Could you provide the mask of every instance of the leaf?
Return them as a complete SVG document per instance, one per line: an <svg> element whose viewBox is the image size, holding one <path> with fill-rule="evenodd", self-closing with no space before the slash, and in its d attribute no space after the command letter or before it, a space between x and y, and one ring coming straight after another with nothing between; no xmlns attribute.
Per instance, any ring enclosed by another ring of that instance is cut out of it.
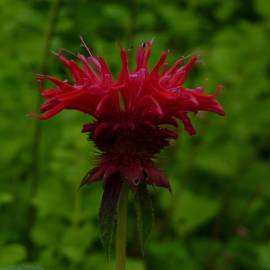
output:
<svg viewBox="0 0 270 270"><path fill-rule="evenodd" d="M270 263L270 259L269 255L270 251L270 243L269 242L262 244L258 249L258 255L259 263L261 268L259 269L269 269Z"/></svg>
<svg viewBox="0 0 270 270"><path fill-rule="evenodd" d="M96 228L92 223L85 222L82 226L73 226L67 229L64 236L62 243L62 246L61 253L71 261L76 262L82 261L84 258L87 251L86 252L87 249L96 238L97 235Z"/></svg>
<svg viewBox="0 0 270 270"><path fill-rule="evenodd" d="M0 195L0 204L7 204L13 201L14 200L14 196L10 193L6 192L1 192Z"/></svg>
<svg viewBox="0 0 270 270"><path fill-rule="evenodd" d="M8 245L0 246L0 266L4 266L11 265L15 263L18 263L24 260L26 256L26 252L25 248L21 245L17 244L10 244Z"/></svg>
<svg viewBox="0 0 270 270"><path fill-rule="evenodd" d="M237 146L232 143L228 144L224 143L219 145L220 146L215 147L215 151L209 151L209 141L205 146L200 149L201 155L195 156L195 163L198 168L206 171L213 174L223 176L229 176L234 175L238 168L240 157L242 159L241 152L237 151ZM228 155L230 157L228 160ZM202 156L203 154L203 158L201 158Z"/></svg>
<svg viewBox="0 0 270 270"><path fill-rule="evenodd" d="M104 270L109 270L114 269L115 265L115 261L107 262L104 259L104 255L101 253L91 253L91 256L89 256L86 258L84 258L85 266L83 269L87 269ZM135 259L131 259L127 258L126 265L126 270L145 270L145 266L143 260Z"/></svg>
<svg viewBox="0 0 270 270"><path fill-rule="evenodd" d="M134 259L127 259L127 264L126 266L127 270L145 270L145 268L144 264L142 260Z"/></svg>
<svg viewBox="0 0 270 270"><path fill-rule="evenodd" d="M176 211L174 212L173 219L174 224L175 228L179 234L188 234L194 231L206 223L210 220L218 213L220 205L218 201L209 198L205 196L198 195L188 191L184 191L179 198L177 205Z"/></svg>
<svg viewBox="0 0 270 270"><path fill-rule="evenodd" d="M174 270L178 269L189 270L197 270L201 269L198 264L194 256L180 239L171 239L169 240L155 242L151 242L149 246L147 257L148 265L148 269L162 270L166 269L167 270Z"/></svg>
<svg viewBox="0 0 270 270"><path fill-rule="evenodd" d="M106 255L108 260L110 259L111 249L111 245L112 245L115 226L116 219L117 205L121 189L122 183L119 179L110 179L105 182L104 190L102 198L101 206L99 215L99 219L101 235L101 240L105 250Z"/></svg>
<svg viewBox="0 0 270 270"><path fill-rule="evenodd" d="M153 210L151 198L149 194L147 189L147 185L143 182L138 188L138 189L135 196L135 206L137 217L137 224L139 235L139 237L141 248L142 253L144 254L144 247L145 243L151 232L153 221Z"/></svg>
<svg viewBox="0 0 270 270"><path fill-rule="evenodd" d="M25 266L21 265L23 266L13 266L6 268L0 268L0 270L44 270L44 269L37 266Z"/></svg>

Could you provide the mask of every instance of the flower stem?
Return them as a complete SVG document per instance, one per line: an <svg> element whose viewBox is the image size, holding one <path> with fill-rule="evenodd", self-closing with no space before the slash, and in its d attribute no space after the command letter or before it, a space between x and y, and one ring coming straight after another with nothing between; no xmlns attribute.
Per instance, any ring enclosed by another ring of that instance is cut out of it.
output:
<svg viewBox="0 0 270 270"><path fill-rule="evenodd" d="M121 192L119 200L117 218L116 239L116 270L125 270L126 260L126 241L127 221L127 216L128 196L128 187L126 183L123 183Z"/></svg>

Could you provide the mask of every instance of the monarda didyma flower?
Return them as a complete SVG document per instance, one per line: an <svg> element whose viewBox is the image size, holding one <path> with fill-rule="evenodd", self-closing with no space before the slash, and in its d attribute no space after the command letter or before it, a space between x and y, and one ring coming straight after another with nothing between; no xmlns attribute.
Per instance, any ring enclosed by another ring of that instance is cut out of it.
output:
<svg viewBox="0 0 270 270"><path fill-rule="evenodd" d="M81 63L80 66L73 61L65 58L61 53L56 54L69 71L73 79L71 83L49 76L39 75L38 80L43 96L47 101L39 108L43 114L37 118L44 119L49 119L65 109L77 110L95 117L93 121L84 125L82 131L88 133L90 140L93 140L100 153L96 167L89 172L82 181L82 185L92 183L100 180L104 181L104 193L110 194L111 199L108 203L104 202L104 207L112 207L111 201L116 202L119 196L122 183L126 182L131 189L136 191L138 186L142 183L164 187L170 189L170 183L161 171L155 164L154 159L164 147L168 146L171 140L177 139L177 134L174 130L178 127L178 120L180 120L189 134L194 135L195 131L188 115L189 112L210 111L224 116L224 111L221 105L216 100L216 93L211 95L204 94L202 86L192 89L183 85L190 70L198 60L197 56L192 57L187 63L183 64L188 58L182 57L171 66L166 63L167 52L163 52L155 67L150 70L148 64L149 57L153 42L148 42L139 46L136 57L136 67L134 71L129 71L127 51L121 48L122 69L117 80L114 78L108 66L102 57L95 57L82 40L82 44L90 54L86 57L81 54L77 56ZM56 86L52 89L43 89L42 82L48 79Z"/></svg>
<svg viewBox="0 0 270 270"><path fill-rule="evenodd" d="M44 114L37 118L44 119L49 119L65 109L77 110L93 116L95 120L84 125L82 132L87 132L101 153L98 165L84 177L82 184L86 184L101 180L105 182L111 181L126 182L134 190L141 182L170 188L169 182L163 174L156 166L153 161L156 155L173 140L177 139L177 132L163 127L164 124L178 127L177 119L181 120L186 130L190 135L194 135L195 131L188 116L188 112L210 111L224 116L224 111L222 107L216 100L216 94L212 95L203 94L203 87L192 89L183 86L189 71L198 60L197 56L192 57L186 65L180 65L187 59L183 56L173 65L169 68L166 62L167 52L163 52L157 64L153 69L149 70L148 63L152 42L148 42L139 46L136 57L136 71L129 71L127 53L125 49L121 50L122 69L118 79L114 79L111 72L104 59L93 55L83 42L89 54L88 58L79 53L78 58L81 62L82 68L72 60L66 59L62 54L58 54L60 60L68 68L74 83L69 83L50 76L39 75L38 80L43 96L46 100L39 110ZM42 84L43 80L48 80L56 85L53 89L44 90Z"/></svg>

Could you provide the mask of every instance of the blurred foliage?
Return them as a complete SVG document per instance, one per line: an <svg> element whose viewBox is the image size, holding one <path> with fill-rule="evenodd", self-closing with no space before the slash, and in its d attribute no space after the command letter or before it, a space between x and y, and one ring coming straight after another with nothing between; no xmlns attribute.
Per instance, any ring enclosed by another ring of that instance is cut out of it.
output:
<svg viewBox="0 0 270 270"><path fill-rule="evenodd" d="M201 65L192 72L188 85L204 85L210 93L218 83L224 84L224 89L219 98L227 113L227 117L222 118L206 113L193 118L199 134L193 138L182 132L179 141L163 152L159 162L172 181L173 195L162 189L151 192L155 210L155 225L149 241L145 248L145 257L141 258L139 238L136 232L133 198L130 203L128 250L128 270L215 269L270 269L270 165L270 130L269 126L270 118L270 58L269 45L270 23L270 0L248 0L244 1L224 0L215 1L207 0L158 0L104 1L70 0L62 1L58 7L54 7L56 0L0 0L1 32L0 49L0 103L1 178L0 186L0 268L15 265L29 265L57 270L91 269L100 270L112 269L112 265L107 263L100 241L97 220L102 188L101 183L78 189L79 181L94 163L95 150L80 131L83 122L87 122L87 116L74 112L65 112L49 122L39 123L34 119L26 117L26 113L35 111L40 101L35 74L46 71L65 79L67 73L52 54L46 55L46 39L50 50L65 48L76 53L79 49L79 35L83 36L95 53L105 56L116 75L120 67L119 46L136 47L138 43L156 37L151 61L156 61L161 51L171 49L170 61L184 54L198 53L202 55ZM134 56L134 49L129 53Z"/></svg>

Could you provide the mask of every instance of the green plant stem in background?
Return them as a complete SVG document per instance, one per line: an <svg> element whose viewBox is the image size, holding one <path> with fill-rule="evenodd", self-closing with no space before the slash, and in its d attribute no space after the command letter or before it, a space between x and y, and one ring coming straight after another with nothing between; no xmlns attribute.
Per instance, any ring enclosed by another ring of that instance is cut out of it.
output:
<svg viewBox="0 0 270 270"><path fill-rule="evenodd" d="M127 222L127 218L128 198L128 187L124 182L123 184L119 200L117 218L116 239L116 270L125 270L126 260L126 242Z"/></svg>
<svg viewBox="0 0 270 270"><path fill-rule="evenodd" d="M32 154L32 163L30 172L32 176L32 180L30 190L29 198L34 198L38 190L41 179L40 170L41 147L42 135L42 122L36 119L34 126L33 133ZM51 5L48 18L46 34L45 33L44 47L40 63L39 74L46 74L48 71L48 62L50 51L51 45L57 26L58 19L61 8L61 0L54 0ZM30 203L27 216L28 224L26 227L27 228L26 237L26 244L29 258L31 259L34 247L30 236L32 228L35 222L36 218L36 208ZM36 111L38 111L40 106L41 96L37 90L36 105Z"/></svg>

